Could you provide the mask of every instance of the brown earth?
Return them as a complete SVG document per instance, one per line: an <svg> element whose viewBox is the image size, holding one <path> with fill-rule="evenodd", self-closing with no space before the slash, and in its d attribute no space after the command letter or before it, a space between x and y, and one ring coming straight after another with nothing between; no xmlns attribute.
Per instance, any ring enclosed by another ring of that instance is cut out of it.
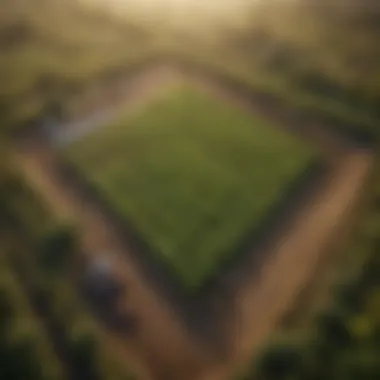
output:
<svg viewBox="0 0 380 380"><path fill-rule="evenodd" d="M312 278L316 267L329 254L331 245L341 237L371 168L373 157L370 151L342 144L337 136L316 125L309 129L299 129L301 135L305 135L317 145L329 160L329 167L323 181L305 201L304 207L274 235L270 237L262 252L252 252L257 256L268 257L254 276L249 266L239 272L235 272L224 281L234 290L222 301L220 310L233 310L233 316L226 312L225 345L228 349L228 355L222 357L216 348L201 344L199 339L189 331L170 305L142 274L119 235L94 202L83 197L75 187L63 182L58 173L58 160L53 150L43 143L36 141L23 142L16 153L16 157L30 182L42 194L56 215L61 218L72 218L80 226L83 236L83 250L88 253L101 251L108 252L120 279L124 280L128 290L128 297L124 302L139 316L140 324L137 334L127 338L116 334L106 334L115 346L119 346L118 354L136 363L149 372L141 379L176 380L227 379L227 375L237 364L241 365L251 357L254 350L266 340L284 314L293 306L297 296ZM126 92L121 96L124 112L126 107L133 111L150 99L161 94L163 85L177 85L182 74L164 66L153 69L126 82ZM277 120L275 110L255 109L242 98L229 93L221 85L193 75L190 82L206 91L210 91L236 105Z"/></svg>

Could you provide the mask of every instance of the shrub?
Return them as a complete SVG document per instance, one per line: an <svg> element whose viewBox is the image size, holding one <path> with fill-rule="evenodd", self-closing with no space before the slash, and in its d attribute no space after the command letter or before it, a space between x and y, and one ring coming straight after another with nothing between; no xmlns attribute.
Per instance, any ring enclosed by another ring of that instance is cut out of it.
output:
<svg viewBox="0 0 380 380"><path fill-rule="evenodd" d="M14 310L13 308L12 301L8 292L4 286L0 287L0 330L7 330L7 327L11 321L14 314Z"/></svg>
<svg viewBox="0 0 380 380"><path fill-rule="evenodd" d="M280 343L278 344L274 344L267 349L259 360L258 369L258 373L263 379L270 380L279 380L288 378L302 372L303 362L303 349L301 345Z"/></svg>
<svg viewBox="0 0 380 380"><path fill-rule="evenodd" d="M33 336L25 336L21 339L18 339L13 341L9 341L4 344L0 344L0 378L10 380L22 380L26 379L31 380L43 380L42 369L36 355L36 345Z"/></svg>
<svg viewBox="0 0 380 380"><path fill-rule="evenodd" d="M336 301L340 303L345 308L350 311L359 311L363 305L362 288L358 286L357 282L353 281L345 281L338 284L334 290L334 294L336 298Z"/></svg>
<svg viewBox="0 0 380 380"><path fill-rule="evenodd" d="M348 316L343 310L336 307L321 313L317 316L316 321L316 325L319 338L325 345L333 350L336 348L346 347L350 343L352 338L347 319Z"/></svg>
<svg viewBox="0 0 380 380"><path fill-rule="evenodd" d="M49 272L55 273L67 270L71 265L73 261L73 256L77 248L77 235L75 230L71 225L63 224L54 226L53 228L47 231L41 239L39 249L39 264Z"/></svg>
<svg viewBox="0 0 380 380"><path fill-rule="evenodd" d="M86 379L97 379L99 376L98 359L97 361L98 351L98 343L94 335L89 333L85 333L75 337L71 337L70 347L72 358L77 370L81 374L81 378Z"/></svg>
<svg viewBox="0 0 380 380"><path fill-rule="evenodd" d="M379 379L380 371L380 363L378 354L372 349L366 347L354 349L342 354L339 361L337 361L336 374L336 380L375 380Z"/></svg>

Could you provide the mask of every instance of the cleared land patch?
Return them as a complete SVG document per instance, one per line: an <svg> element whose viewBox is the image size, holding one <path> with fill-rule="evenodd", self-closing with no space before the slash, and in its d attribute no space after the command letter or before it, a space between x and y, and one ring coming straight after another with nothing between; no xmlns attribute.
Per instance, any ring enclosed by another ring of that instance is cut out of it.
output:
<svg viewBox="0 0 380 380"><path fill-rule="evenodd" d="M274 209L296 180L317 158L313 150L303 142L260 119L210 97L187 86L181 86L166 96L153 102L135 116L122 118L113 125L98 130L70 144L66 149L66 158L79 169L87 180L99 189L107 203L132 225L136 232L158 258L166 262L188 291L196 291L233 255L239 242L256 227Z"/></svg>

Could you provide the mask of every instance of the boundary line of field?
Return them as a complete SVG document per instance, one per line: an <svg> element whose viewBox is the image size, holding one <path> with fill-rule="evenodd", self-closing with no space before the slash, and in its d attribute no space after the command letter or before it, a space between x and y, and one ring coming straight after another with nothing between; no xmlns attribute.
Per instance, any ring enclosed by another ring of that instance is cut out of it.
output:
<svg viewBox="0 0 380 380"><path fill-rule="evenodd" d="M149 282L156 286L171 300L170 304L181 306L178 311L188 309L186 304L193 303L196 310L198 303L203 302L202 311L208 310L208 302L214 293L217 298L224 277L229 276L236 271L240 261L245 259L254 260L258 271L263 258L254 256L251 252L259 248L278 231L282 231L285 223L290 227L290 222L317 191L331 168L325 161L312 162L298 177L293 180L287 191L266 214L259 227L250 231L235 249L236 253L228 257L219 270L207 280L195 294L187 294L182 288L180 282L173 271L167 263L148 247L147 243L140 236L131 222L118 213L97 187L88 180L82 171L63 157L58 157L56 169L61 179L63 186L73 186L81 197L87 199L99 208L104 216L123 238L126 245ZM195 315L190 316L185 313L181 313L184 320L187 320L189 327L198 320ZM210 326L204 326L206 331Z"/></svg>
<svg viewBox="0 0 380 380"><path fill-rule="evenodd" d="M213 67L203 62L194 60L182 55L153 54L144 59L140 59L123 71L119 69L116 74L104 75L103 83L105 87L118 88L118 99L111 99L117 104L106 107L102 112L95 109L89 117L79 120L67 121L66 125L73 127L77 126L84 129L93 130L122 113L123 99L127 98L129 102L134 91L135 79L142 76L158 67L175 68L176 71L196 85L218 96L222 95L224 99L257 114L298 135L315 145L316 143L324 151L329 150L337 155L342 148L350 149L361 147L371 149L375 136L367 130L361 130L347 123L337 123L326 115L316 114L296 109L290 106L282 99L275 95L254 88L239 78L227 72L223 72L220 68L215 71ZM61 139L64 143L64 132ZM60 139L58 133L56 138Z"/></svg>
<svg viewBox="0 0 380 380"><path fill-rule="evenodd" d="M362 117L360 121L357 117L349 120L332 113L326 112L321 109L305 104L296 105L290 93L287 99L285 92L278 93L271 89L264 86L258 87L242 77L240 73L235 72L226 65L217 64L206 58L189 54L182 52L176 51L168 54L164 59L170 60L186 70L194 72L198 74L202 73L207 78L212 78L217 81L222 83L232 91L242 94L251 99L251 101L257 105L264 106L268 106L283 114L286 118L291 117L293 121L302 124L309 124L311 119L319 125L328 126L343 137L348 136L357 143L361 142L369 144L378 136L375 129L377 120Z"/></svg>

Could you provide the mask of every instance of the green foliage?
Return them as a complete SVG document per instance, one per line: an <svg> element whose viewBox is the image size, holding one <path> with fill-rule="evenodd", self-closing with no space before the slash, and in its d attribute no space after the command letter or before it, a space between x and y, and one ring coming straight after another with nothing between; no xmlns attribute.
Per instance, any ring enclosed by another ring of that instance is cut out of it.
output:
<svg viewBox="0 0 380 380"><path fill-rule="evenodd" d="M351 281L346 281L343 283L338 284L334 292L337 302L338 302L348 309L355 310L359 311L361 309L363 302L362 293L363 289L356 284Z"/></svg>
<svg viewBox="0 0 380 380"><path fill-rule="evenodd" d="M177 44L176 50L190 61L198 61L210 68L246 84L259 94L275 98L278 104L291 109L296 113L305 113L313 118L317 116L335 127L339 126L349 130L378 134L380 102L380 56L378 46L380 35L380 28L372 28L369 24L357 23L356 10L366 9L366 6L344 6L345 1L334 1L324 5L306 6L304 0L291 3L275 0L255 4L247 25L230 30L226 26L226 33L215 43L204 42L200 38L191 49L186 45ZM368 18L379 6L372 4L364 19Z"/></svg>
<svg viewBox="0 0 380 380"><path fill-rule="evenodd" d="M43 380L44 378L39 364L35 357L35 348L28 342L19 342L4 348L5 347L0 347L0 378L12 380L21 380L25 379L36 380Z"/></svg>
<svg viewBox="0 0 380 380"><path fill-rule="evenodd" d="M291 377L301 373L302 369L304 352L304 347L297 345L281 344L269 346L259 361L258 375L267 380L275 380L290 379Z"/></svg>
<svg viewBox="0 0 380 380"><path fill-rule="evenodd" d="M98 363L98 343L95 338L92 334L85 334L77 337L71 341L70 352L76 367L84 378L95 378L99 372Z"/></svg>
<svg viewBox="0 0 380 380"><path fill-rule="evenodd" d="M308 167L315 157L310 148L291 136L261 120L186 87L173 92L165 98L151 105L133 119L121 120L114 125L95 132L84 139L72 143L67 149L67 157L102 194L116 212L129 222L139 235L157 255L174 268L184 286L190 291L195 291L232 255L237 251L239 245L253 230L257 231L262 221L279 202L295 181Z"/></svg>
<svg viewBox="0 0 380 380"><path fill-rule="evenodd" d="M40 265L48 271L53 273L57 273L68 270L72 264L75 253L78 248L78 245L76 232L73 226L64 224L62 225L56 225L45 233L41 240L39 251L40 256L39 261Z"/></svg>
<svg viewBox="0 0 380 380"><path fill-rule="evenodd" d="M332 348L343 348L347 346L351 341L351 335L349 327L347 324L347 316L342 309L333 309L327 310L319 315L316 320L316 324L318 336L326 345Z"/></svg>
<svg viewBox="0 0 380 380"><path fill-rule="evenodd" d="M251 62L265 71L268 66L268 58L260 64L263 49L272 49L270 60L277 56L286 57L287 51L291 51L291 63L274 68L291 84L317 96L321 100L333 97L343 104L350 106L355 109L375 112L378 105L380 89L378 79L379 75L378 62L380 57L376 48L380 34L380 30L372 28L369 24L358 23L358 19L367 19L378 6L345 6L343 2L333 1L323 5L305 7L300 3L285 7L279 3L276 7L266 5L266 19L257 26L255 23L241 34L246 39L251 40L251 48L255 50L256 62ZM267 44L261 47L254 43L256 35L265 32ZM241 59L246 61L245 52L241 51ZM370 100L375 98L377 93L377 101ZM368 13L362 12L365 8Z"/></svg>
<svg viewBox="0 0 380 380"><path fill-rule="evenodd" d="M367 347L358 347L342 353L342 355L337 363L336 376L337 380L375 380L379 378L380 371L379 352L376 352L373 348Z"/></svg>
<svg viewBox="0 0 380 380"><path fill-rule="evenodd" d="M34 313L28 300L26 297L9 264L6 256L7 252L1 246L0 253L0 276L1 280L0 293L0 379L22 380L26 379L37 380L64 380L64 375L62 369L44 329L40 324L39 320Z"/></svg>
<svg viewBox="0 0 380 380"><path fill-rule="evenodd" d="M153 36L149 29L135 23L133 19L126 17L122 22L103 11L97 11L82 2L63 2L34 0L30 1L19 0L1 4L2 10L0 17L0 76L2 85L0 89L0 104L4 103L7 115L7 123L2 123L1 130L6 127L22 129L41 117L53 97L59 100L62 111L68 113L78 105L83 104L83 96L77 96L80 92L84 93L90 89L94 82L102 82L104 75L118 68L125 68L137 58L149 53L154 45Z"/></svg>
<svg viewBox="0 0 380 380"><path fill-rule="evenodd" d="M12 301L6 288L2 287L0 289L0 330L2 331L6 330L14 315L14 310L13 306Z"/></svg>

